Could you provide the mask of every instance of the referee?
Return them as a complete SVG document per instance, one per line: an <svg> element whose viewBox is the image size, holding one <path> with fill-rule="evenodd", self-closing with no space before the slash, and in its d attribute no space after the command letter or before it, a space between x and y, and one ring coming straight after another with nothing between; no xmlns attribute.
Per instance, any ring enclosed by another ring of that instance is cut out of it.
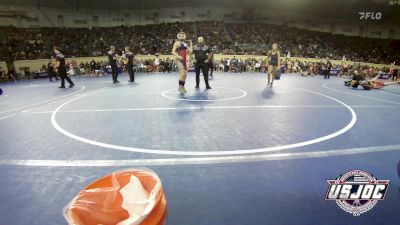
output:
<svg viewBox="0 0 400 225"><path fill-rule="evenodd" d="M330 77L330 73L332 66L332 64L328 56L326 59L326 62L324 66L325 66L324 75L325 80L326 78L329 79Z"/></svg>
<svg viewBox="0 0 400 225"><path fill-rule="evenodd" d="M133 70L134 64L133 65L134 54L130 51L130 47L128 46L126 46L125 49L125 62L126 68L130 78L128 82L134 82L134 68Z"/></svg>
<svg viewBox="0 0 400 225"><path fill-rule="evenodd" d="M75 86L75 85L69 77L68 77L66 69L65 57L62 53L61 50L62 49L58 47L54 47L54 52L56 55L56 64L55 66L59 76L60 76L61 80L61 86L58 88L65 88L65 81L66 79L69 84L69 88L71 88Z"/></svg>
<svg viewBox="0 0 400 225"><path fill-rule="evenodd" d="M203 75L206 86L206 89L211 89L211 88L208 81L208 73L209 65L210 59L211 61L212 54L209 47L208 46L204 44L204 38L202 37L198 37L198 44L193 46L193 52L195 56L195 61L196 85L196 89L200 88L199 87L200 81L200 68L202 71Z"/></svg>

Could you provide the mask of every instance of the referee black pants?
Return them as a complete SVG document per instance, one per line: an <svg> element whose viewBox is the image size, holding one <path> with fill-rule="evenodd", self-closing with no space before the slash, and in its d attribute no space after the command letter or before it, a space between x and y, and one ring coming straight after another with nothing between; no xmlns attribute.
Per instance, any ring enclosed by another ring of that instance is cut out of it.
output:
<svg viewBox="0 0 400 225"><path fill-rule="evenodd" d="M209 67L208 63L197 63L195 64L196 82L196 86L199 86L200 82L200 70L202 71L204 79L207 88L208 86L209 88L208 75L208 71Z"/></svg>
<svg viewBox="0 0 400 225"><path fill-rule="evenodd" d="M208 65L208 67L210 71L210 76L213 76L214 66L215 65L211 62L209 62Z"/></svg>
<svg viewBox="0 0 400 225"><path fill-rule="evenodd" d="M116 82L118 77L118 67L117 66L113 66L111 67L112 71L112 76L113 82Z"/></svg>
<svg viewBox="0 0 400 225"><path fill-rule="evenodd" d="M129 75L130 81L133 82L134 80L134 71L133 66L129 66L128 64L127 69L127 71Z"/></svg>
<svg viewBox="0 0 400 225"><path fill-rule="evenodd" d="M71 79L70 79L66 73L66 71L60 71L59 74L61 81L61 87L65 87L65 80L67 80L67 82L71 85L73 85L73 83Z"/></svg>
<svg viewBox="0 0 400 225"><path fill-rule="evenodd" d="M53 79L54 77L57 81L58 80L57 76L55 72L48 72L49 80L50 81L54 80Z"/></svg>
<svg viewBox="0 0 400 225"><path fill-rule="evenodd" d="M395 72L392 76L392 81L395 82L396 82L398 78L398 74L396 73Z"/></svg>
<svg viewBox="0 0 400 225"><path fill-rule="evenodd" d="M324 69L324 78L325 78L329 79L330 77L330 70L326 69L325 71Z"/></svg>

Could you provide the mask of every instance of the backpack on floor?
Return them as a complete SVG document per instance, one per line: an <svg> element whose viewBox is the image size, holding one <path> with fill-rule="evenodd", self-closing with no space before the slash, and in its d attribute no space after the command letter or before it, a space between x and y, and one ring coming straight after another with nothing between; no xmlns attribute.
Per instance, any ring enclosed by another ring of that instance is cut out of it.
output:
<svg viewBox="0 0 400 225"><path fill-rule="evenodd" d="M3 91L0 87L0 95L2 95Z"/></svg>

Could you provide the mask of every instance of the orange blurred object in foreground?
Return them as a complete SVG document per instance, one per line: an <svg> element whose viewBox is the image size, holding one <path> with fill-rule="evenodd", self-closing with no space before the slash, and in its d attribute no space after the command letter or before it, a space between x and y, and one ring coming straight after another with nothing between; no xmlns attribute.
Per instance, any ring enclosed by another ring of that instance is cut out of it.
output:
<svg viewBox="0 0 400 225"><path fill-rule="evenodd" d="M70 225L116 225L122 221L127 220L130 216L127 210L122 207L123 197L119 191L130 182L131 175L137 177L143 187L149 194L149 203L145 211L135 223L122 223L132 225L163 225L166 216L167 206L165 195L161 186L161 182L157 175L152 170L142 169L130 169L117 171L110 175L100 178L82 190L64 209L64 216Z"/></svg>

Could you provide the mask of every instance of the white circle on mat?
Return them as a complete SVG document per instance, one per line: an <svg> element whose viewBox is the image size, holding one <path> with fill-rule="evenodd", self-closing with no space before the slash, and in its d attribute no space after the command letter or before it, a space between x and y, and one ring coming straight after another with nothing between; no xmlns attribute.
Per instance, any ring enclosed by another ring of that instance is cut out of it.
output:
<svg viewBox="0 0 400 225"><path fill-rule="evenodd" d="M289 88L296 90L314 94L330 99L344 106L349 111L351 115L351 119L346 126L330 134L306 141L296 143L270 147L254 149L239 150L217 151L182 151L162 150L138 148L128 146L124 146L106 143L98 141L91 140L87 138L79 136L68 131L61 127L58 123L56 119L57 113L65 106L70 103L86 96L94 94L94 92L71 99L62 104L53 111L51 115L51 123L58 131L67 136L78 141L89 144L109 149L113 149L117 150L141 153L172 155L205 156L237 155L279 151L284 150L311 145L331 139L343 134L349 130L353 127L357 120L357 116L355 112L351 107L339 100L333 97L327 95L312 91L302 89L294 88Z"/></svg>

